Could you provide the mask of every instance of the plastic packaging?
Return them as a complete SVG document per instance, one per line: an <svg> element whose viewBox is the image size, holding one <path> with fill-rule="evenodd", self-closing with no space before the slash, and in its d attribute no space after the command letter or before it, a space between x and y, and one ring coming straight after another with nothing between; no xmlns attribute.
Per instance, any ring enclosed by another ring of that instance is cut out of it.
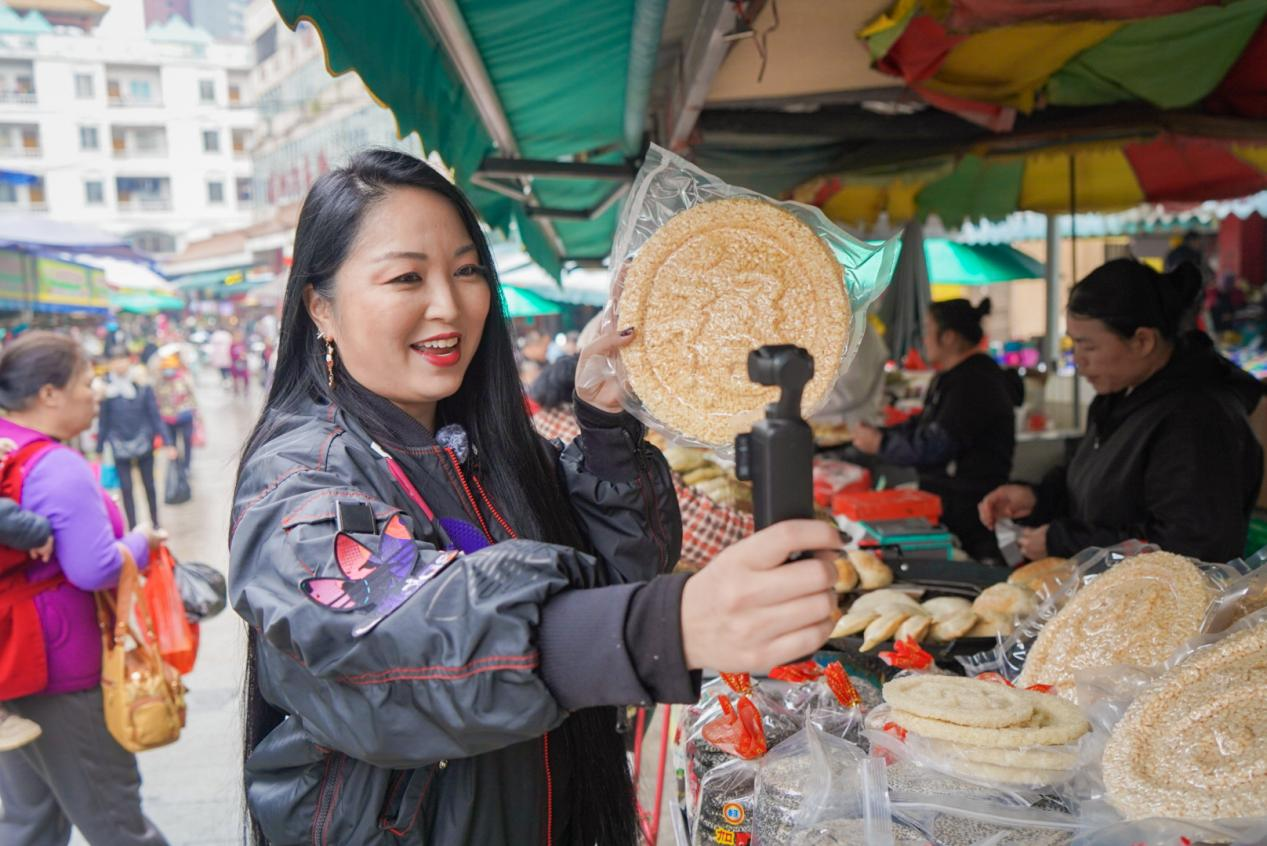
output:
<svg viewBox="0 0 1267 846"><path fill-rule="evenodd" d="M890 721L892 710L887 704L874 709L867 717L864 735L875 747L899 751L902 759L961 781L1011 793L1051 790L1072 780L1082 759L1081 741L1068 744L989 749L928 737L905 731Z"/></svg>
<svg viewBox="0 0 1267 846"><path fill-rule="evenodd" d="M221 613L226 606L227 590L225 578L218 570L204 563L177 561L174 572L176 584L179 590L187 619L192 623L200 622Z"/></svg>
<svg viewBox="0 0 1267 846"><path fill-rule="evenodd" d="M742 694L733 689L724 679L717 679L704 686L699 703L684 710L681 726L683 775L685 783L684 788L688 807L697 807L703 782L712 770L732 760L732 755L709 740L705 733L707 727L726 717L720 700L724 699L738 712L737 702L746 695L760 717L760 722L766 748L771 750L801 729L805 718L788 709L767 683L754 684L749 694ZM715 728L711 733L717 736Z"/></svg>
<svg viewBox="0 0 1267 846"><path fill-rule="evenodd" d="M816 726L808 725L806 729L786 741L762 760L757 778L754 833L756 846L777 846L795 841L797 833L819 821L846 819L860 820L867 835L863 842L874 843L883 839L888 828L887 791L883 778L882 761L871 766L880 768L879 777L867 777L864 767L869 758L858 746L819 730Z"/></svg>
<svg viewBox="0 0 1267 846"><path fill-rule="evenodd" d="M740 759L733 759L713 769L704 776L697 796L692 806L692 846L706 846L710 844L742 844L751 842L758 762Z"/></svg>
<svg viewBox="0 0 1267 846"><path fill-rule="evenodd" d="M1233 562L1231 566L1249 571L1230 581L1208 610L1202 629L1205 633L1216 633L1226 630L1238 620L1267 607L1267 567L1262 566L1267 559L1267 547L1246 560Z"/></svg>
<svg viewBox="0 0 1267 846"><path fill-rule="evenodd" d="M193 670L198 647L198 637L186 615L181 596L175 581L174 572L175 562L169 550L161 545L153 554L146 575L144 590L146 601L151 611L154 629L162 659L183 675Z"/></svg>
<svg viewBox="0 0 1267 846"><path fill-rule="evenodd" d="M816 208L793 202L777 202L750 190L728 184L665 149L652 145L634 182L617 226L611 260L616 269L611 298L602 320L603 333L618 332L624 267L662 225L682 211L714 200L744 198L774 205L804 222L833 253L841 269L841 283L847 295L851 312L849 335L840 361L815 361L816 372L833 377L850 363L866 330L866 310L888 284L896 264L899 242L896 237L877 247L848 235ZM626 387L625 407L644 422L677 443L706 446L728 455L734 446L728 439L702 440L686 436L658 418L635 394L618 355L603 360L593 356L584 371L577 374L578 388L616 375ZM716 329L709 329L706 313L683 315L683 320L693 322L682 331L699 338ZM757 338L754 347L764 343L795 343L796 338ZM768 399L741 413L755 420ZM741 422L728 418L719 428L742 429ZM743 370L743 363L731 363L727 370Z"/></svg>
<svg viewBox="0 0 1267 846"><path fill-rule="evenodd" d="M1126 727L1122 720L1134 721L1134 747L1122 747L1119 762L1146 758L1119 771L1118 799L1145 796L1150 805L1165 787L1139 782L1139 778L1167 781L1170 789L1191 790L1202 802L1225 801L1267 805L1267 782L1263 782L1261 724L1253 709L1260 708L1261 698L1249 685L1261 680L1262 651L1257 640L1267 628L1267 608L1236 621L1224 631L1193 638L1162 663L1152 668L1108 667L1078 675L1078 695L1094 728L1089 742L1084 749L1078 778L1062 791L1065 803L1076 810L1082 824L1096 833L1078 842L1099 846L1117 843L1171 844L1186 836L1193 842L1267 843L1267 813L1224 819L1202 819L1195 800L1180 796L1173 801L1193 819L1125 819L1105 785L1105 750ZM1202 658L1227 661L1216 671ZM1184 697L1198 697L1197 713ZM1225 788L1229 777L1238 788ZM1148 734L1137 734L1144 725L1149 726Z"/></svg>
<svg viewBox="0 0 1267 846"><path fill-rule="evenodd" d="M1005 844L1013 846L1062 846L1071 842L1079 820L1056 803L1048 801L1038 792L988 786L945 773L926 765L901 738L889 732L868 728L865 734L874 755L882 756L888 763L886 776L895 832L914 829L927 841L945 846L982 846L986 844Z"/></svg>
<svg viewBox="0 0 1267 846"><path fill-rule="evenodd" d="M1070 603L1075 595L1101 575L1121 562L1142 554L1161 551L1157 547L1136 541L1131 541L1114 547L1086 549L1074 557L1075 575L1041 603L1035 612L1017 623L1013 632L992 649L970 656L957 656L958 661L970 677L986 673L997 673L1009 682L1017 681L1034 644L1045 625ZM1206 576L1208 586L1214 594L1223 591L1244 572L1244 565L1239 562L1224 564L1193 562Z"/></svg>

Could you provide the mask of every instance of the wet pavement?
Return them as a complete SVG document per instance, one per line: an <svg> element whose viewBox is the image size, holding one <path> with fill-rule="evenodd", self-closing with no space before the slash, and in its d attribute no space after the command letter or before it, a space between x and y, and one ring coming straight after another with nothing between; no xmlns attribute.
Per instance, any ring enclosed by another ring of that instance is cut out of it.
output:
<svg viewBox="0 0 1267 846"><path fill-rule="evenodd" d="M230 846L242 843L240 716L239 709L246 631L231 608L201 625L199 655L194 671L184 678L187 686L187 725L178 743L138 755L143 781L142 793L145 811L174 846ZM220 387L218 375L206 370L198 379L199 402L205 424L207 444L194 452L191 470L192 501L178 506L160 505L161 524L170 534L169 545L177 559L202 561L225 573L228 566L227 537L232 491L239 450L252 426L263 395L257 385L251 398L235 397ZM77 832L72 844L87 843Z"/></svg>

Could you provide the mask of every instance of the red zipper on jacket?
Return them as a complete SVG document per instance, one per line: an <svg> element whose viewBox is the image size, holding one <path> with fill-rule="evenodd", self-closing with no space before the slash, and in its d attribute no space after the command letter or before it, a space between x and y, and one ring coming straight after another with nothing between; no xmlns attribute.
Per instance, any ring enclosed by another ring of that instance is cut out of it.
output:
<svg viewBox="0 0 1267 846"><path fill-rule="evenodd" d="M543 737L543 751L546 781L547 808L546 829L546 846L553 846L553 787L549 748L549 731Z"/></svg>
<svg viewBox="0 0 1267 846"><path fill-rule="evenodd" d="M449 458L461 484L461 486L485 536L490 543L496 542L491 533L480 509L473 495L469 484L458 460L455 451L451 448L445 448L445 452Z"/></svg>

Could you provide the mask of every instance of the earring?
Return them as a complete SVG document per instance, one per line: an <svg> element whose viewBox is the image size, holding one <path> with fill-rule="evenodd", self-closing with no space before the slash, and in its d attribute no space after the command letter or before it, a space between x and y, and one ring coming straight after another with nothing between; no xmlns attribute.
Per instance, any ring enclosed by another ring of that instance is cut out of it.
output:
<svg viewBox="0 0 1267 846"><path fill-rule="evenodd" d="M317 338L325 342L325 359L327 374L327 379L328 387L333 389L334 385L334 342L324 334L319 332Z"/></svg>

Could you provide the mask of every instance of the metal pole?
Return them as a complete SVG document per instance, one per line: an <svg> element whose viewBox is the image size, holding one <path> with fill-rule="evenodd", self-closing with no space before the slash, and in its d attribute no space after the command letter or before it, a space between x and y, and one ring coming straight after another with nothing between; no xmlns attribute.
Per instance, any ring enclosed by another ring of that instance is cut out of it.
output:
<svg viewBox="0 0 1267 846"><path fill-rule="evenodd" d="M1075 285L1078 280L1077 270L1076 187L1076 165L1074 153L1069 154L1070 224L1071 251L1070 276ZM1073 429L1078 430L1082 429L1081 410L1081 376L1075 371L1073 386Z"/></svg>
<svg viewBox="0 0 1267 846"><path fill-rule="evenodd" d="M1059 270L1061 246L1057 216L1049 213L1046 217L1046 248L1047 252L1046 275L1046 310L1044 359L1052 369L1053 373L1057 372L1060 356L1060 334L1059 327L1061 286Z"/></svg>

